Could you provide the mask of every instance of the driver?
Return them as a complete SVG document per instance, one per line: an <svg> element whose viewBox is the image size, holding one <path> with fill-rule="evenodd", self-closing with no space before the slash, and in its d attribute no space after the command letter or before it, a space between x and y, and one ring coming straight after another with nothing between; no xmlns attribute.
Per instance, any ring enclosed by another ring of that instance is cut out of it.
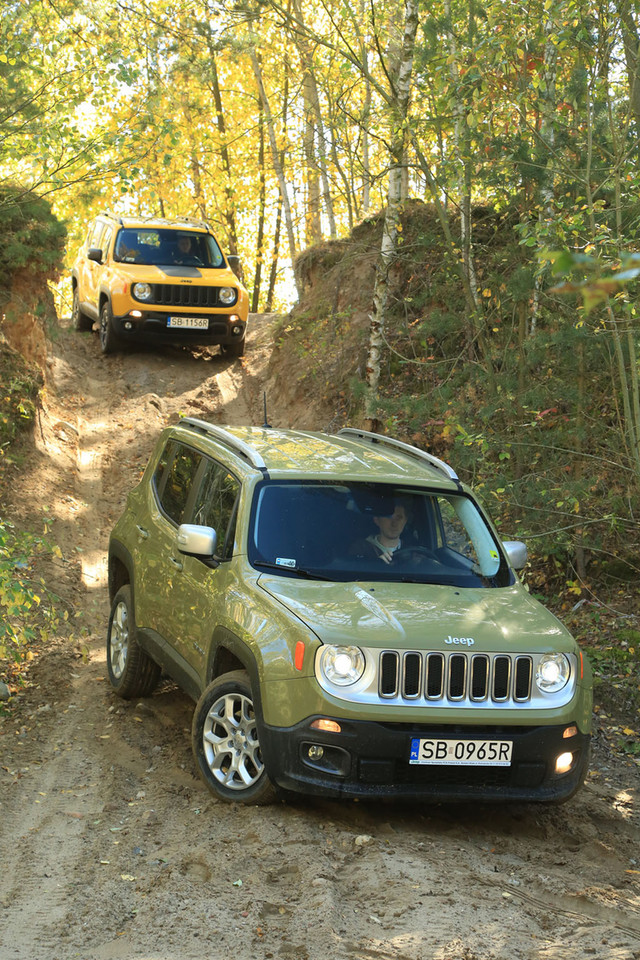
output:
<svg viewBox="0 0 640 960"><path fill-rule="evenodd" d="M182 264L188 261L192 263L197 261L199 263L201 262L198 256L194 245L190 236L183 234L179 234L177 241L177 249L175 253L174 260L177 264Z"/></svg>
<svg viewBox="0 0 640 960"><path fill-rule="evenodd" d="M396 552L402 549L402 543L401 536L409 519L408 511L403 503L397 502L392 505L392 512L384 515L374 515L373 521L378 530L365 538L355 542L351 548L350 553L359 557L368 558L378 558L390 565Z"/></svg>

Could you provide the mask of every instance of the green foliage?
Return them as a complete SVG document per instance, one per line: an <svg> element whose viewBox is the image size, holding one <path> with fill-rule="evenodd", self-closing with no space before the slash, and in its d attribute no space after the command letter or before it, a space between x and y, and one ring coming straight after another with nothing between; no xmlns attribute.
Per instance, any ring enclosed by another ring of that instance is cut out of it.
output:
<svg viewBox="0 0 640 960"><path fill-rule="evenodd" d="M2 184L0 188L0 289L8 287L12 276L19 270L28 268L32 279L55 279L61 271L67 230L52 213L49 203L44 199L18 185Z"/></svg>
<svg viewBox="0 0 640 960"><path fill-rule="evenodd" d="M0 425L0 473L2 468L2 461L12 441L24 430L32 425L35 414L38 394L42 381L42 376L39 370L25 361L20 355L5 343L0 342Z"/></svg>
<svg viewBox="0 0 640 960"><path fill-rule="evenodd" d="M8 521L0 521L0 658L19 662L27 657L31 648L36 641L45 641L53 635L62 620L68 620L68 612L60 610L60 602L46 587L44 579L35 573L36 563L44 555L61 557L59 548L50 544L46 537L18 531Z"/></svg>

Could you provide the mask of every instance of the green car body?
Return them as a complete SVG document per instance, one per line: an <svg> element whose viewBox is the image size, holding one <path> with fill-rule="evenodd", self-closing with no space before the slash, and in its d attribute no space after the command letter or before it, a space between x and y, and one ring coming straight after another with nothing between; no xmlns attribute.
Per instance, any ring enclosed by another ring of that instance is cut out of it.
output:
<svg viewBox="0 0 640 960"><path fill-rule="evenodd" d="M480 505L447 465L417 449L364 431L346 430L334 435L249 427L222 428L187 418L164 432L110 539L109 580L112 608L107 645L109 673L115 691L125 697L149 694L164 670L196 701L192 746L201 775L212 791L225 799L266 803L277 791L329 796L496 800L563 800L582 784L588 764L593 685L588 664L570 634L518 581L508 557L527 558L521 544L504 546ZM385 522L396 510L405 526L386 557L377 553Z"/></svg>

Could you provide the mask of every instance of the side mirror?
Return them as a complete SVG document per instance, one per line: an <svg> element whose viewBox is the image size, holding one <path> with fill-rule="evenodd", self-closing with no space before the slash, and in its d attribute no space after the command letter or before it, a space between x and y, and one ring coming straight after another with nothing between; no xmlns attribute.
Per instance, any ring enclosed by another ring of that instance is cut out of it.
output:
<svg viewBox="0 0 640 960"><path fill-rule="evenodd" d="M89 248L87 255L88 259L97 263L100 264L103 262L103 255L101 249L92 247L93 248Z"/></svg>
<svg viewBox="0 0 640 960"><path fill-rule="evenodd" d="M215 553L217 542L217 535L215 530L211 527L189 524L181 524L178 529L176 539L178 550L182 553L202 557L211 558Z"/></svg>
<svg viewBox="0 0 640 960"><path fill-rule="evenodd" d="M242 276L243 272L242 269L241 260L239 256L235 254L230 254L226 256L229 266L238 279L242 281Z"/></svg>
<svg viewBox="0 0 640 960"><path fill-rule="evenodd" d="M527 548L525 544L519 541L504 541L503 545L509 561L513 568L517 570L523 569L527 562L528 556Z"/></svg>

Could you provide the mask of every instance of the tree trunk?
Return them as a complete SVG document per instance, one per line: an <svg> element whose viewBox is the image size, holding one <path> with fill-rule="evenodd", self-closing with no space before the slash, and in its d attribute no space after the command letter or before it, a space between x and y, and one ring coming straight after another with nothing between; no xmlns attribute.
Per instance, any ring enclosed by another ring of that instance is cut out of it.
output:
<svg viewBox="0 0 640 960"><path fill-rule="evenodd" d="M635 121L636 129L636 137L640 137L640 42L637 25L634 16L630 0L619 0L617 5L622 27L622 33L626 67L629 87L629 99L631 111Z"/></svg>
<svg viewBox="0 0 640 960"><path fill-rule="evenodd" d="M380 375L380 360L384 342L390 271L396 252L405 142L405 131L410 95L415 41L418 23L418 0L405 0L404 30L402 48L399 58L397 73L394 78L391 103L392 123L387 203L380 254L377 265L373 299L373 309L370 319L370 330L366 377L365 417L371 427L377 418L378 395Z"/></svg>
<svg viewBox="0 0 640 960"><path fill-rule="evenodd" d="M263 80L259 57L256 47L256 39L252 21L249 21L249 30L251 42L250 49L251 61L263 108L265 121L269 137L273 166L277 177L285 220L292 271L294 266L296 255L296 246L292 215L282 159L278 149L274 123L268 99ZM294 272L294 283L299 296L296 277Z"/></svg>
<svg viewBox="0 0 640 960"><path fill-rule="evenodd" d="M312 54L305 31L305 27L301 7L297 0L293 0L292 6L296 19L303 29L302 33L297 35L295 42L298 47L305 72L305 97L308 95L315 119L318 137L318 166L320 173L325 211L327 218L330 238L335 239L337 235L336 224L327 166L327 138L324 127Z"/></svg>
<svg viewBox="0 0 640 960"><path fill-rule="evenodd" d="M262 274L262 266L264 258L264 241L266 206L266 181L265 158L264 116L261 102L258 98L259 132L258 165L259 169L259 205L258 232L256 244L256 256L251 306L251 311L255 314L259 309L260 293Z"/></svg>
<svg viewBox="0 0 640 960"><path fill-rule="evenodd" d="M305 105L304 136L304 148L306 171L307 190L306 223L306 243L308 247L320 242L322 238L320 210L320 188L318 168L315 153L315 138L316 128L314 119L315 115L311 90L311 77L307 71L303 79L303 93Z"/></svg>

